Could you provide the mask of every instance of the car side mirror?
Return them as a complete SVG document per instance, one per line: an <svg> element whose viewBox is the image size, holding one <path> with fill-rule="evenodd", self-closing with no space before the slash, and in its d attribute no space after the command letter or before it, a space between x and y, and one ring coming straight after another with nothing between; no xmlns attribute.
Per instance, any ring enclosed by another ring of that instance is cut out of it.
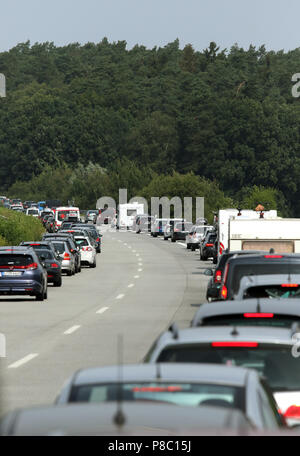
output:
<svg viewBox="0 0 300 456"><path fill-rule="evenodd" d="M204 271L204 275L212 277L213 275L213 270L211 269L207 269Z"/></svg>

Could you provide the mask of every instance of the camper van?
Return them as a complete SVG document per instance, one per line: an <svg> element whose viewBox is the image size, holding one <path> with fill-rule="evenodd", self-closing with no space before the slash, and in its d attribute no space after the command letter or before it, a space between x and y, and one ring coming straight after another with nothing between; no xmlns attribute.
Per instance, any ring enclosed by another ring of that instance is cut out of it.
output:
<svg viewBox="0 0 300 456"><path fill-rule="evenodd" d="M138 215L144 214L144 204L143 204L136 202L132 202L134 203L123 204L119 204L119 212L118 216L117 229L132 229L135 218Z"/></svg>

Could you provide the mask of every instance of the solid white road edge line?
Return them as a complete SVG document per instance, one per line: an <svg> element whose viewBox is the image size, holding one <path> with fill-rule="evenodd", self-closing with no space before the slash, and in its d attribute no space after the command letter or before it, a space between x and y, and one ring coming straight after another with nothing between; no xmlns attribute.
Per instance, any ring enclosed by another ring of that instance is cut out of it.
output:
<svg viewBox="0 0 300 456"><path fill-rule="evenodd" d="M14 363L13 363L8 366L8 368L17 368L32 360L33 359L39 355L35 353L36 354L30 354L19 360Z"/></svg>
<svg viewBox="0 0 300 456"><path fill-rule="evenodd" d="M125 295L124 294L120 294L115 298L118 299L122 299Z"/></svg>
<svg viewBox="0 0 300 456"><path fill-rule="evenodd" d="M63 334L68 335L72 334L73 333L81 327L80 325L75 325L73 326L64 332Z"/></svg>
<svg viewBox="0 0 300 456"><path fill-rule="evenodd" d="M129 283L128 288L130 288L134 287L134 284L130 284Z"/></svg>

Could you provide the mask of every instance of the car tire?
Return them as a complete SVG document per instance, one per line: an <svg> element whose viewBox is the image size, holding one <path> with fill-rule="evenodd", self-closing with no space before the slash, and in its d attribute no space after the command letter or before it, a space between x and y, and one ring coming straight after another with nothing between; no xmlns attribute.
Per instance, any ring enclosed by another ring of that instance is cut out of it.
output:
<svg viewBox="0 0 300 456"><path fill-rule="evenodd" d="M167 241L168 239L168 237L167 239L164 235L164 240Z"/></svg>
<svg viewBox="0 0 300 456"><path fill-rule="evenodd" d="M195 246L193 244L191 247L191 251L195 252L193 251L195 251Z"/></svg>
<svg viewBox="0 0 300 456"><path fill-rule="evenodd" d="M36 296L36 301L44 301L44 292L40 293L37 293Z"/></svg>
<svg viewBox="0 0 300 456"><path fill-rule="evenodd" d="M171 238L171 242L175 243L177 241L175 239Z"/></svg>
<svg viewBox="0 0 300 456"><path fill-rule="evenodd" d="M53 286L56 287L61 287L62 285L62 281L61 277L53 283Z"/></svg>
<svg viewBox="0 0 300 456"><path fill-rule="evenodd" d="M94 263L90 264L90 268L96 268L96 260L95 258Z"/></svg>
<svg viewBox="0 0 300 456"><path fill-rule="evenodd" d="M68 270L66 271L67 275L68 276L72 276L73 275L72 270Z"/></svg>
<svg viewBox="0 0 300 456"><path fill-rule="evenodd" d="M44 293L44 299L47 300L48 298L48 289L46 286L46 289Z"/></svg>
<svg viewBox="0 0 300 456"><path fill-rule="evenodd" d="M157 234L153 234L153 237L157 238L155 237L159 236Z"/></svg>

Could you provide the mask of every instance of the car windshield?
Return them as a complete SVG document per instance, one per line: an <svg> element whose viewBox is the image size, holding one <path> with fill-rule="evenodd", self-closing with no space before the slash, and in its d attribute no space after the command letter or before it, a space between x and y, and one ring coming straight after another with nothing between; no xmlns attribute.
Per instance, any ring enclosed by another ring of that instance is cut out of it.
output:
<svg viewBox="0 0 300 456"><path fill-rule="evenodd" d="M299 284L293 284L293 286L289 287L285 285L266 285L251 287L244 291L243 295L243 299L256 298L300 298L300 288Z"/></svg>
<svg viewBox="0 0 300 456"><path fill-rule="evenodd" d="M182 231L189 231L192 227L193 226L192 223L176 223L174 228L179 230Z"/></svg>
<svg viewBox="0 0 300 456"><path fill-rule="evenodd" d="M53 243L55 250L59 252L59 254L61 254L65 252L66 251L65 244L62 242L57 242Z"/></svg>
<svg viewBox="0 0 300 456"><path fill-rule="evenodd" d="M88 246L89 244L87 240L88 239L83 238L81 239L75 239L75 241L76 245L80 247L84 246Z"/></svg>
<svg viewBox="0 0 300 456"><path fill-rule="evenodd" d="M30 255L12 254L0 254L0 269L2 268L17 267L23 267L29 265L33 263L33 259Z"/></svg>
<svg viewBox="0 0 300 456"><path fill-rule="evenodd" d="M49 260L54 260L54 258L53 253L49 250L36 250L36 252L39 258L41 258L41 256L45 257L43 258Z"/></svg>
<svg viewBox="0 0 300 456"><path fill-rule="evenodd" d="M130 401L154 401L165 402L187 406L212 405L219 405L236 408L243 409L243 388L235 386L231 386L219 384L200 384L171 382L145 382L139 383L123 383L121 393L123 400ZM118 384L95 384L91 385L82 385L73 387L71 393L70 402L98 402L115 401L119 398L120 390Z"/></svg>
<svg viewBox="0 0 300 456"><path fill-rule="evenodd" d="M223 326L228 325L232 326L236 325L241 326L264 326L275 327L290 328L294 322L299 322L300 326L300 316L275 314L269 313L269 316L263 317L251 317L252 313L240 313L242 314L225 315L208 317L203 319L200 326Z"/></svg>
<svg viewBox="0 0 300 456"><path fill-rule="evenodd" d="M232 263L229 267L230 269L232 266L232 277L230 286L231 286L234 293L238 293L239 285L241 280L243 276L260 275L285 274L300 274L300 262L296 263L290 263L284 262L278 263L274 263L270 261L266 261L263 263L258 263L236 264Z"/></svg>
<svg viewBox="0 0 300 456"><path fill-rule="evenodd" d="M39 211L38 210L30 209L29 211L28 209L28 214L31 215L35 215L39 214Z"/></svg>
<svg viewBox="0 0 300 456"><path fill-rule="evenodd" d="M224 364L230 366L239 366L256 370L267 379L267 382L274 391L300 391L300 360L292 355L292 345L262 344L253 342L253 348L237 347L216 347L200 344L165 348L158 357L157 362L200 363L205 363Z"/></svg>

